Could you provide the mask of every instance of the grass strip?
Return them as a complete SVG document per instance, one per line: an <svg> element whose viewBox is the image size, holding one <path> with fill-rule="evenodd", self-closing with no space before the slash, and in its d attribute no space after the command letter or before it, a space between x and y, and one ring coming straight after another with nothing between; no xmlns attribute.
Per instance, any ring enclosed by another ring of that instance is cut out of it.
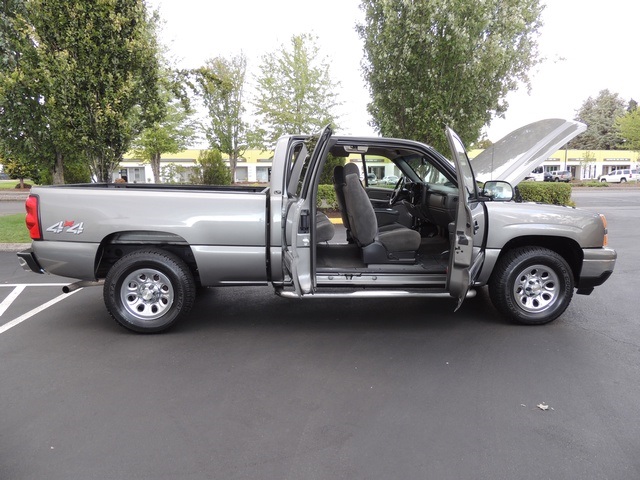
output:
<svg viewBox="0 0 640 480"><path fill-rule="evenodd" d="M8 215L0 216L0 243L30 243L31 241L28 231L25 224L25 214L14 214L12 215Z"/></svg>

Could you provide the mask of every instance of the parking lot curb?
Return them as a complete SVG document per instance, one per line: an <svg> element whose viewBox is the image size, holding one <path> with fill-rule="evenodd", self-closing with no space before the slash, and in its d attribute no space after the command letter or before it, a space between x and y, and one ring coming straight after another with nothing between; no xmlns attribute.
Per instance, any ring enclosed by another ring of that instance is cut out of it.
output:
<svg viewBox="0 0 640 480"><path fill-rule="evenodd" d="M30 247L32 245L29 243L0 243L0 252L18 252L26 249Z"/></svg>

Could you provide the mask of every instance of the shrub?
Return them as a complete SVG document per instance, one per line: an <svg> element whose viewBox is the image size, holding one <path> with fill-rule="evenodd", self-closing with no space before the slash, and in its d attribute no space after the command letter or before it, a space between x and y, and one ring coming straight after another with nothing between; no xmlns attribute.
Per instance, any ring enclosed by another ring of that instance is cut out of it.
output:
<svg viewBox="0 0 640 480"><path fill-rule="evenodd" d="M573 205L571 198L571 193L572 189L571 185L567 183L551 182L521 182L517 187L523 201L528 202L535 202L559 205Z"/></svg>
<svg viewBox="0 0 640 480"><path fill-rule="evenodd" d="M318 208L335 210L339 208L336 197L335 191L333 185L320 184L318 188L317 203Z"/></svg>
<svg viewBox="0 0 640 480"><path fill-rule="evenodd" d="M574 184L574 186L585 187L594 187L596 188L607 187L611 186L606 182L602 182L595 180L587 180L589 181L585 181L579 182Z"/></svg>
<svg viewBox="0 0 640 480"><path fill-rule="evenodd" d="M223 161L221 153L217 150L207 150L201 152L196 162L195 173L192 177L192 183L208 185L231 185L232 181L230 170Z"/></svg>

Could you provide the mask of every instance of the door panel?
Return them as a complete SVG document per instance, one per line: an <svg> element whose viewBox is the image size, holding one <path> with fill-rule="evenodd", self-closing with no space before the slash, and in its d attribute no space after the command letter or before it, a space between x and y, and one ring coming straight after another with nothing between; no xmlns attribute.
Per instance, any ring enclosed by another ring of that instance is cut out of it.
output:
<svg viewBox="0 0 640 480"><path fill-rule="evenodd" d="M486 217L484 204L478 200L478 190L464 145L455 132L447 127L446 132L456 169L459 197L455 220L450 227L450 236L451 244L447 284L447 288L450 294L458 299L456 310L462 305L470 286L474 281L484 260L484 237Z"/></svg>
<svg viewBox="0 0 640 480"><path fill-rule="evenodd" d="M365 190L374 208L387 208L389 205L389 201L394 190L390 188L378 187L366 187Z"/></svg>
<svg viewBox="0 0 640 480"><path fill-rule="evenodd" d="M311 293L315 290L315 240L315 177L319 175L317 166L320 159L324 157L328 142L332 134L332 129L328 126L305 141L305 146L294 161L287 189L287 195L283 226L283 257L285 270L291 277L296 293L300 295Z"/></svg>

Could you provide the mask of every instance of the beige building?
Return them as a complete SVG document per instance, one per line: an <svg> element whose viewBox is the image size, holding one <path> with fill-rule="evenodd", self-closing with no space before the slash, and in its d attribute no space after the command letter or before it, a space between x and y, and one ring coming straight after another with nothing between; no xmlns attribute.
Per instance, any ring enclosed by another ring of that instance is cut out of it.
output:
<svg viewBox="0 0 640 480"><path fill-rule="evenodd" d="M597 179L599 176L620 168L640 168L640 152L624 150L599 150L595 151L573 150L559 150L543 162L543 171L570 170L575 180ZM237 164L235 181L242 183L268 183L269 179L273 153L256 150L247 150ZM161 170L162 182L189 183L201 150L186 150L175 154L164 154L161 159ZM150 165L131 157L125 157L118 170L113 175L113 179L124 178L131 183L156 183ZM367 161L368 173L374 173L378 179L391 175L400 175L397 169L391 162L373 159ZM473 159L482 150L471 150L468 155ZM349 160L358 163L359 158L355 156Z"/></svg>

